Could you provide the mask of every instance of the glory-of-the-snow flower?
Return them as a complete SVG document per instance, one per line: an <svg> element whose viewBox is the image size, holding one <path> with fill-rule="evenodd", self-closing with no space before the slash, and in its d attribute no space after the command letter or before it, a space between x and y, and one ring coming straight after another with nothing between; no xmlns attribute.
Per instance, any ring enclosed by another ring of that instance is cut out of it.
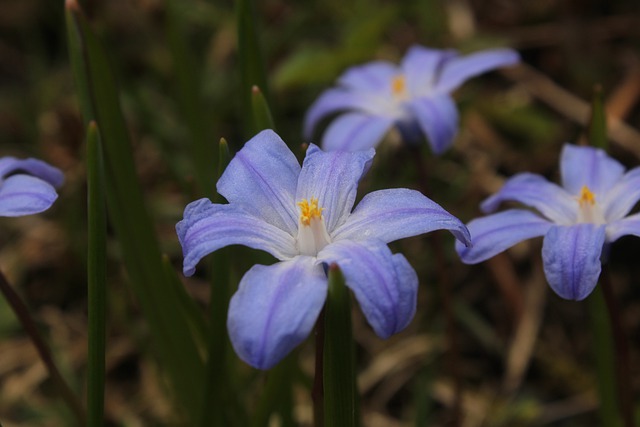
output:
<svg viewBox="0 0 640 427"><path fill-rule="evenodd" d="M480 208L485 212L494 212L503 201L515 201L534 209L510 209L471 221L468 225L475 245L470 249L457 244L457 250L463 262L473 264L490 258L523 240L544 235L542 251L543 266L548 283L557 294L566 299L581 300L588 296L596 286L601 270L601 256L603 247L624 235L640 235L640 214L628 215L640 197L640 166L625 173L625 168L600 149L565 144L562 151L560 165L562 187L549 182L538 174L522 173L514 176L506 182L500 191L483 202Z"/></svg>
<svg viewBox="0 0 640 427"><path fill-rule="evenodd" d="M228 330L235 351L245 361L256 368L265 369L272 367L308 336L325 302L328 284L326 266L335 263L341 268L347 285L354 293L369 323L378 336L386 338L406 327L415 314L418 279L415 272L403 255L391 253L387 245L391 241L440 229L448 229L464 243L469 244L468 230L458 219L417 191L406 189L391 189L372 192L364 197L352 212L359 181L368 168L375 153L373 149L357 152L324 152L313 144L308 147L302 167L281 138L272 131L266 130L253 137L234 157L217 183L217 190L230 203L217 205L206 199L195 200L185 208L184 218L176 227L184 256L183 273L189 277L202 257L224 246L239 244L268 252L281 261L271 266L255 265L243 277L229 307Z"/></svg>
<svg viewBox="0 0 640 427"><path fill-rule="evenodd" d="M60 170L40 160L32 158L20 159L8 156L0 158L0 216L14 217L38 213L48 209L58 197L56 189L62 185L64 177Z"/></svg>
<svg viewBox="0 0 640 427"><path fill-rule="evenodd" d="M404 141L410 144L417 144L426 138L434 153L439 154L445 151L452 143L458 128L458 113L455 103L450 94L469 78L496 68L516 64L519 60L519 55L511 49L499 49L487 50L463 56L454 50L439 50L414 45L408 51L399 65L385 61L376 61L348 69L338 80L338 86L326 91L312 104L305 117L304 136L310 141L320 120L332 113L342 112L328 127L322 138L322 148L326 150L361 150L377 146L394 125L400 132Z"/></svg>

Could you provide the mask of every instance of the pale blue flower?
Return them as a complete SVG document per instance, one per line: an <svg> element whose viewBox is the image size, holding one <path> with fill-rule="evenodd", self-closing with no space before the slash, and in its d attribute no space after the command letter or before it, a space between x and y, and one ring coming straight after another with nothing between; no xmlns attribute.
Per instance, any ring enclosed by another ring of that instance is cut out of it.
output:
<svg viewBox="0 0 640 427"><path fill-rule="evenodd" d="M640 166L625 173L624 167L606 154L603 150L566 144L562 150L560 166L562 187L549 182L539 175L528 173L521 173L508 180L500 191L483 202L480 208L485 212L494 212L503 201L515 201L533 209L511 209L474 220L468 224L475 245L470 249L457 244L456 248L463 262L473 264L486 260L523 240L544 235L542 251L544 270L547 280L554 291L564 299L581 300L590 294L596 285L601 271L601 257L603 246L626 234L640 236L640 214L628 215L640 197Z"/></svg>
<svg viewBox="0 0 640 427"><path fill-rule="evenodd" d="M64 176L60 170L42 161L33 158L19 159L12 157L1 157L0 162L0 216L14 217L38 213L48 209L58 197L56 189L63 184Z"/></svg>
<svg viewBox="0 0 640 427"><path fill-rule="evenodd" d="M323 135L321 144L324 150L360 150L376 147L394 125L408 144L417 144L426 138L434 153L441 154L451 145L458 129L458 114L456 106L450 94L469 78L499 67L513 65L519 61L519 55L515 51L508 49L487 50L464 56L459 55L456 51L431 49L414 45L408 51L399 66L388 61L376 61L348 69L338 80L338 87L327 90L315 101L306 114L303 134L307 140L312 140L314 130L323 118L334 113L342 113L333 120Z"/></svg>
<svg viewBox="0 0 640 427"><path fill-rule="evenodd" d="M465 243L469 243L468 230L460 221L417 191L405 189L392 189L373 192L365 196L352 212L358 183L372 161L374 150L355 152L324 152L311 143L301 168L296 158L277 134L268 130L255 135L235 156L217 183L217 190L230 204L214 204L206 198L193 202L185 208L184 219L175 226L184 254L184 275L192 275L199 260L209 253L228 245L239 244L268 252L281 261L271 266L255 265L243 277L229 307L228 330L235 351L245 361L256 368L265 369L272 367L309 335L324 304L327 293L326 266L335 263L341 268L348 286L353 292L373 330L384 339L406 327L415 314L418 278L402 254L392 254L387 245L391 241L440 229L447 229Z"/></svg>

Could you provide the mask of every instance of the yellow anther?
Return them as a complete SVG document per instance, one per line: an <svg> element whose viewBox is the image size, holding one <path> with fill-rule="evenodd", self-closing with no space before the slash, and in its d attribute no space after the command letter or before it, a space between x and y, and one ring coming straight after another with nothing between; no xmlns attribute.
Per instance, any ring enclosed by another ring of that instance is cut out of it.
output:
<svg viewBox="0 0 640 427"><path fill-rule="evenodd" d="M321 218L324 208L319 208L317 198L312 197L309 202L306 198L296 204L300 207L300 222L304 225L309 226L312 218Z"/></svg>
<svg viewBox="0 0 640 427"><path fill-rule="evenodd" d="M578 198L578 201L581 206L590 205L592 206L595 205L596 199L594 194L585 184L581 189L580 194Z"/></svg>
<svg viewBox="0 0 640 427"><path fill-rule="evenodd" d="M405 77L402 75L398 75L393 78L393 79L391 83L392 93L396 96L404 96L406 92L406 84Z"/></svg>

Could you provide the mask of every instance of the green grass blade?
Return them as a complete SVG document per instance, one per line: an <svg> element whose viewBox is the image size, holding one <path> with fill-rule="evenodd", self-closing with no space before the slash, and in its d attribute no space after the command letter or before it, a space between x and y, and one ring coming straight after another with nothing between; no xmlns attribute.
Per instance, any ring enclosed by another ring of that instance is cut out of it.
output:
<svg viewBox="0 0 640 427"><path fill-rule="evenodd" d="M159 249L152 222L143 203L144 197L136 175L129 136L120 108L117 85L111 73L106 54L99 42L88 26L75 1L67 0L66 16L69 48L76 85L85 122L95 120L100 123L104 151L107 204L109 215L122 249L123 258L129 274L129 282L149 325L157 355L162 366L168 374L177 400L186 414L195 414L200 405L199 401L204 379L204 368L194 336L188 322L179 310L175 310L175 296L170 278L165 275Z"/></svg>
<svg viewBox="0 0 640 427"><path fill-rule="evenodd" d="M217 163L215 145L210 137L210 127L211 119L206 113L201 95L201 76L198 71L200 68L192 51L191 46L186 37L186 25L183 18L182 8L188 7L184 2L173 0L166 0L167 16L167 34L175 79L178 102L190 134L190 142L191 156L196 178L200 193L210 197L215 191L213 169Z"/></svg>
<svg viewBox="0 0 640 427"><path fill-rule="evenodd" d="M275 126L271 112L263 93L258 86L254 85L251 92L251 101L253 125L254 133L257 133L262 130L267 129L271 129L275 130Z"/></svg>
<svg viewBox="0 0 640 427"><path fill-rule="evenodd" d="M104 426L105 357L106 337L106 235L107 227L103 157L99 131L95 122L91 122L88 127L87 138L88 238L87 274L88 292L88 332L87 417L89 426Z"/></svg>
<svg viewBox="0 0 640 427"><path fill-rule="evenodd" d="M324 418L326 426L340 426L349 427L358 426L356 405L355 352L352 336L350 301L350 294L339 267L334 264L329 268L329 287L325 309L325 332L323 361L324 383Z"/></svg>
<svg viewBox="0 0 640 427"><path fill-rule="evenodd" d="M588 137L590 145L599 148L606 150L608 149L608 144L606 124L606 113L604 107L602 89L598 84L594 89L594 94L592 104L591 116L588 127Z"/></svg>
<svg viewBox="0 0 640 427"><path fill-rule="evenodd" d="M243 116L245 120L250 121L253 115L251 106L252 90L253 86L258 86L263 92L266 99L269 100L269 93L262 51L260 47L257 30L257 22L255 10L255 4L253 0L237 0L236 10L237 14L238 48L239 60L241 79L241 93L243 104ZM251 122L245 123L252 129Z"/></svg>

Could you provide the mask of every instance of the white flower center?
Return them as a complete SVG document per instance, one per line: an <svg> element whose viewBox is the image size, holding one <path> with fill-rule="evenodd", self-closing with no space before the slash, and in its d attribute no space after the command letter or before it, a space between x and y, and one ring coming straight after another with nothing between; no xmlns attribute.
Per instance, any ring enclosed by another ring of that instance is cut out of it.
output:
<svg viewBox="0 0 640 427"><path fill-rule="evenodd" d="M578 210L577 223L582 223L605 224L605 219L602 209L596 200L595 194L585 185L581 188L580 195L576 199L579 205Z"/></svg>
<svg viewBox="0 0 640 427"><path fill-rule="evenodd" d="M317 257L318 252L330 242L330 238L327 232L323 216L322 215L323 208L319 207L317 198L312 197L308 200L304 199L296 204L300 209L300 214L298 226L297 247L300 254Z"/></svg>
<svg viewBox="0 0 640 427"><path fill-rule="evenodd" d="M394 76L391 82L391 90L393 97L395 101L406 101L409 97L407 90L406 83L406 79L404 75L401 74Z"/></svg>

